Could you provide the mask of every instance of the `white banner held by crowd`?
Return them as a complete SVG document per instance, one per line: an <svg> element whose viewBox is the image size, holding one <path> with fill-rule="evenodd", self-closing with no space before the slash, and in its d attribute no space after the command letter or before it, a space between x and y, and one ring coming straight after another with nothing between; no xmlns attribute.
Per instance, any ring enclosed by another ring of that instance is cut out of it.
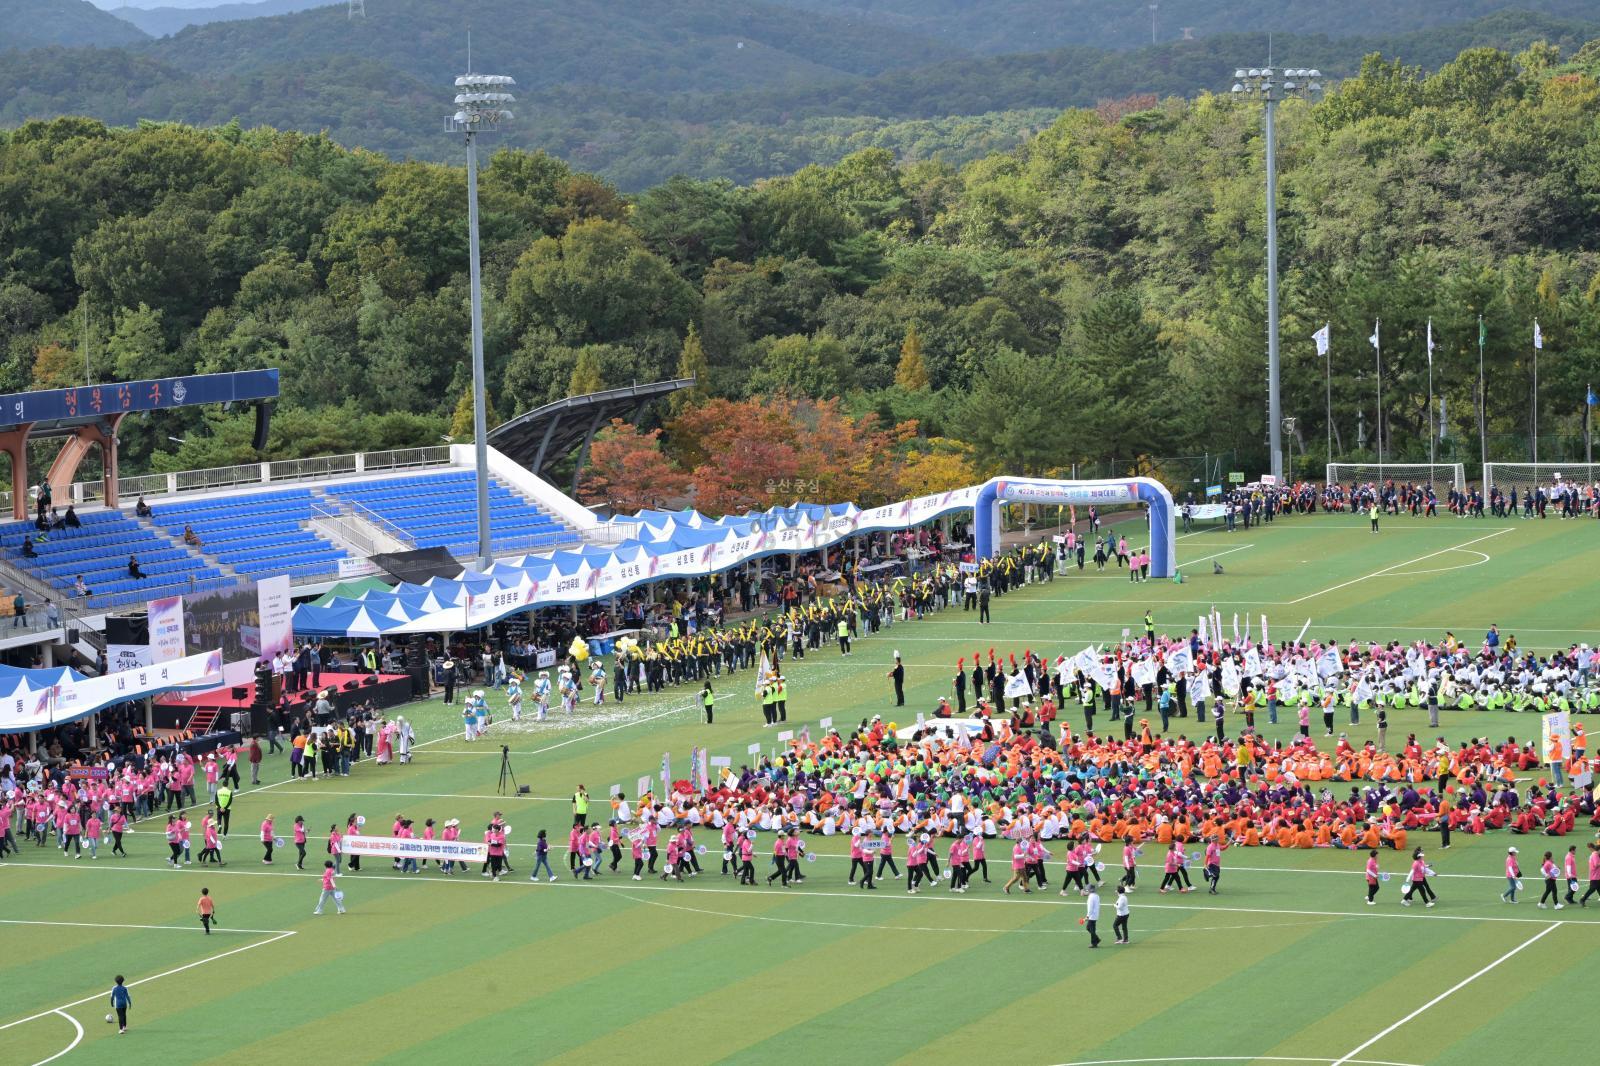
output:
<svg viewBox="0 0 1600 1066"><path fill-rule="evenodd" d="M461 840L451 841L381 836L350 835L343 838L343 853L350 855L369 855L405 859L472 862L488 862L488 847L486 843Z"/></svg>

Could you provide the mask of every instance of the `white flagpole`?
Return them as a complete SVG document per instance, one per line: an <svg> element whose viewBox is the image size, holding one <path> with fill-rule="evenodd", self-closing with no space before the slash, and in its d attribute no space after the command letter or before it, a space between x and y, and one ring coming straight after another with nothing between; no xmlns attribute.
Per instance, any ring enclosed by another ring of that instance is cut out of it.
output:
<svg viewBox="0 0 1600 1066"><path fill-rule="evenodd" d="M1533 397L1531 423L1532 427L1532 460L1534 464L1538 464L1538 360L1539 352L1542 348L1542 333L1537 319L1535 319L1533 334Z"/></svg>
<svg viewBox="0 0 1600 1066"><path fill-rule="evenodd" d="M1376 433L1378 460L1378 482L1381 491L1383 476L1384 449L1381 380L1382 367L1381 362L1381 320L1375 319L1374 333L1370 339L1374 347L1376 355L1377 387Z"/></svg>
<svg viewBox="0 0 1600 1066"><path fill-rule="evenodd" d="M1431 326L1431 318L1428 318L1426 343L1427 347L1429 392L1428 411L1430 451L1430 467L1436 462L1436 442L1434 406L1433 360L1434 344ZM1429 482L1431 483L1434 477L1430 469Z"/></svg>

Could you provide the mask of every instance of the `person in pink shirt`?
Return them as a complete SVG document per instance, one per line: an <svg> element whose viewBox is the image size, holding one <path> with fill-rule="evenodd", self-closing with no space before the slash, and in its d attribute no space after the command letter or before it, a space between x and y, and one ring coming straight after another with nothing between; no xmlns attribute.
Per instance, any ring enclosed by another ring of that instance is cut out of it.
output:
<svg viewBox="0 0 1600 1066"><path fill-rule="evenodd" d="M1371 906L1375 905L1376 897L1379 891L1381 879L1378 858L1378 851L1370 848L1365 868L1365 877L1367 888L1366 905Z"/></svg>
<svg viewBox="0 0 1600 1066"><path fill-rule="evenodd" d="M681 844L677 836L671 836L668 840L666 851L666 861L659 878L664 881L671 877L676 878L681 883L683 879L679 868ZM771 883L770 876L767 883Z"/></svg>
<svg viewBox="0 0 1600 1066"><path fill-rule="evenodd" d="M182 847L178 823L176 815L169 815L165 828L165 837L170 850L170 855L167 860L169 865L175 867L179 865L178 861L182 854Z"/></svg>
<svg viewBox="0 0 1600 1066"><path fill-rule="evenodd" d="M876 878L880 880L884 877L885 869L889 870L894 878L898 879L902 874L896 863L893 849L894 839L893 827L886 826L880 836L881 848L877 862Z"/></svg>
<svg viewBox="0 0 1600 1066"><path fill-rule="evenodd" d="M1012 886L1020 883L1025 893L1032 893L1027 883L1027 868L1030 849L1030 842L1026 839L1018 839L1013 846L1011 862L1012 875L1003 887L1005 893L1010 894ZM908 863L915 872L920 872L920 864L913 851L913 858L908 858Z"/></svg>
<svg viewBox="0 0 1600 1066"><path fill-rule="evenodd" d="M787 860L786 837L780 833L775 835L772 846L771 854L773 871L765 881L769 887L774 880L780 878L783 887L788 887L790 883Z"/></svg>
<svg viewBox="0 0 1600 1066"><path fill-rule="evenodd" d="M1174 841L1169 847L1163 861L1163 879L1157 891L1162 894L1168 893L1169 887L1176 887L1181 892L1183 891L1179 874L1181 867L1181 856L1177 849L1177 845Z"/></svg>
<svg viewBox="0 0 1600 1066"><path fill-rule="evenodd" d="M1064 896L1069 894L1069 890L1076 886L1080 895L1086 894L1087 886L1086 879L1084 875L1081 853L1076 845L1070 845L1064 857L1065 874L1062 887L1059 894Z"/></svg>
<svg viewBox="0 0 1600 1066"><path fill-rule="evenodd" d="M421 864L412 854L406 854L402 861L401 872L406 873L416 873L421 872ZM414 839L415 835L412 828L412 820L406 819L401 821L400 827L394 836L404 840Z"/></svg>
<svg viewBox="0 0 1600 1066"><path fill-rule="evenodd" d="M574 879L579 878L579 868L582 857L584 842L584 830L582 825L575 822L569 832L568 854L569 870Z"/></svg>
<svg viewBox="0 0 1600 1066"><path fill-rule="evenodd" d="M97 859L97 851L102 829L102 823L97 811L92 811L85 823L84 828L92 859ZM8 823L5 828L9 828Z"/></svg>
<svg viewBox="0 0 1600 1066"><path fill-rule="evenodd" d="M723 825L721 835L723 848L722 875L726 876L730 871L730 867L737 871L736 863L737 829L734 821L730 819Z"/></svg>
<svg viewBox="0 0 1600 1066"><path fill-rule="evenodd" d="M1414 893L1420 892L1427 908L1433 908L1437 897L1428 882L1429 871L1425 861L1423 850L1419 848L1414 851L1409 883L1401 901L1402 906L1410 906L1411 898Z"/></svg>
<svg viewBox="0 0 1600 1066"><path fill-rule="evenodd" d="M178 822L179 839L185 865L192 864L191 853L191 838L192 824L186 817L180 816Z"/></svg>
<svg viewBox="0 0 1600 1066"><path fill-rule="evenodd" d="M210 861L219 865L223 865L220 855L220 841L217 824L209 810L202 818L202 850L199 857L199 862L203 865Z"/></svg>
<svg viewBox="0 0 1600 1066"><path fill-rule="evenodd" d="M601 867L603 860L603 845L601 833L598 824L593 824L588 826L584 836L584 852L586 860L593 875L597 877L602 873ZM681 839L680 842L680 857L685 856L687 852Z"/></svg>
<svg viewBox="0 0 1600 1066"><path fill-rule="evenodd" d="M505 834L491 822L484 835L484 840L488 847L489 861L492 879L496 881L501 880L506 848Z"/></svg>
<svg viewBox="0 0 1600 1066"><path fill-rule="evenodd" d="M449 818L437 839L449 841L461 839L461 824L453 818ZM440 867L447 877L453 876L456 871L456 860L445 860ZM466 863L462 863L461 869L466 869Z"/></svg>
<svg viewBox="0 0 1600 1066"><path fill-rule="evenodd" d="M634 864L633 880L640 881L645 861L642 840L642 832L636 831L629 834L630 848ZM737 854L738 841L730 843L729 854Z"/></svg>
<svg viewBox="0 0 1600 1066"><path fill-rule="evenodd" d="M953 893L964 893L970 872L968 864L969 845L965 837L958 837L951 844L947 853L947 860L951 875L949 891Z"/></svg>
<svg viewBox="0 0 1600 1066"><path fill-rule="evenodd" d="M854 886L858 868L862 870L861 888L871 887L872 877L872 862L862 847L865 840L865 826L857 825L852 829L849 847L851 863L847 884Z"/></svg>
<svg viewBox="0 0 1600 1066"><path fill-rule="evenodd" d="M1565 903L1570 904L1576 902L1575 895L1578 883L1578 870L1576 845L1571 845L1563 860L1563 873L1566 883L1566 890Z"/></svg>
<svg viewBox="0 0 1600 1066"><path fill-rule="evenodd" d="M1540 869L1541 875L1544 881L1544 891L1537 905L1538 909L1544 909L1546 899L1550 900L1554 905L1554 909L1563 909L1564 904L1560 900L1557 884L1560 870L1553 858L1553 852L1546 851L1543 856Z"/></svg>
<svg viewBox="0 0 1600 1066"><path fill-rule="evenodd" d="M264 849L263 864L272 864L272 857L274 844L273 825L273 816L269 813L262 822L260 828L260 840Z"/></svg>
<svg viewBox="0 0 1600 1066"><path fill-rule="evenodd" d="M685 824L678 834L680 845L680 853L683 862L688 868L688 873L691 878L702 872L697 856L697 850L693 835L691 826ZM599 835L597 827L592 827L591 831L595 844L597 854L599 851ZM599 872L597 861L596 872Z"/></svg>
<svg viewBox="0 0 1600 1066"><path fill-rule="evenodd" d="M755 872L753 862L755 850L755 829L750 829L739 840L740 869L739 884L755 885Z"/></svg>
<svg viewBox="0 0 1600 1066"><path fill-rule="evenodd" d="M1513 846L1508 849L1505 864L1505 872L1507 880L1507 888L1501 895L1501 899L1505 902L1513 904L1517 902L1516 896L1519 886L1521 874L1517 859L1518 849Z"/></svg>
<svg viewBox="0 0 1600 1066"><path fill-rule="evenodd" d="M1218 894L1218 888L1220 880L1220 865L1222 848L1220 842L1216 839L1211 839L1206 846L1204 860L1204 880L1210 884L1209 894Z"/></svg>
<svg viewBox="0 0 1600 1066"><path fill-rule="evenodd" d="M1135 889L1137 877L1137 859L1141 853L1131 834L1124 841L1122 864L1124 872L1119 884L1130 892Z"/></svg>
<svg viewBox="0 0 1600 1066"><path fill-rule="evenodd" d="M293 837L297 852L297 869L303 870L306 852L307 834L303 816L296 815L293 826Z"/></svg>
<svg viewBox="0 0 1600 1066"><path fill-rule="evenodd" d="M343 904L342 893L336 888L334 862L328 859L324 866L318 903L314 911L314 915L321 915L325 904L331 899L334 903L339 914L346 913Z"/></svg>
<svg viewBox="0 0 1600 1066"><path fill-rule="evenodd" d="M1579 901L1580 906L1586 908L1588 899L1592 896L1600 896L1600 843L1590 842L1588 846L1590 850L1587 863L1588 881L1587 889Z"/></svg>
<svg viewBox="0 0 1600 1066"><path fill-rule="evenodd" d="M658 855L657 847L659 836L659 826L652 812L645 812L642 816L643 843L648 856L647 872L654 874ZM753 865L750 872L750 884L754 883Z"/></svg>
<svg viewBox="0 0 1600 1066"><path fill-rule="evenodd" d="M611 872L616 872L622 858L621 835L618 820L614 818L609 821L607 843L611 857L610 868ZM724 860L723 872L726 873L727 864Z"/></svg>
<svg viewBox="0 0 1600 1066"><path fill-rule="evenodd" d="M61 821L62 848L63 854L74 850L76 859L81 859L82 847L81 841L82 825L76 807L69 806L63 813Z"/></svg>
<svg viewBox="0 0 1600 1066"><path fill-rule="evenodd" d="M120 808L112 812L110 823L110 830L112 834L113 844L112 855L128 856L122 846L122 838L127 826L127 816Z"/></svg>

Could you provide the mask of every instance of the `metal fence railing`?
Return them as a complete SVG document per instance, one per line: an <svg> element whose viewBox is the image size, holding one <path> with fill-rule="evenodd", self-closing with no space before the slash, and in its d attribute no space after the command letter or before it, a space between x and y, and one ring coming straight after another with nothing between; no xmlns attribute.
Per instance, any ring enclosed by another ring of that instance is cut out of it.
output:
<svg viewBox="0 0 1600 1066"><path fill-rule="evenodd" d="M301 480L354 476L371 473L449 466L452 457L448 446L433 446L235 465L194 470L121 477L118 483L120 497L129 501L142 497L163 497ZM104 481L98 478L74 483L57 491L57 499L80 506L104 502ZM12 504L11 492L0 493L0 510L8 510Z"/></svg>

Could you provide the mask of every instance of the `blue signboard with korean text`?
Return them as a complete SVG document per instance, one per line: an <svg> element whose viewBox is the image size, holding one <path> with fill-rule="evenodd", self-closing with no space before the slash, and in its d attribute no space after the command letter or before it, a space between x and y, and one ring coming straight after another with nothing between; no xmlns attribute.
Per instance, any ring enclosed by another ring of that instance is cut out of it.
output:
<svg viewBox="0 0 1600 1066"><path fill-rule="evenodd" d="M276 399L279 393L278 372L275 368L239 372L203 374L0 395L0 427L27 423L84 422L115 414L173 409L187 406Z"/></svg>

